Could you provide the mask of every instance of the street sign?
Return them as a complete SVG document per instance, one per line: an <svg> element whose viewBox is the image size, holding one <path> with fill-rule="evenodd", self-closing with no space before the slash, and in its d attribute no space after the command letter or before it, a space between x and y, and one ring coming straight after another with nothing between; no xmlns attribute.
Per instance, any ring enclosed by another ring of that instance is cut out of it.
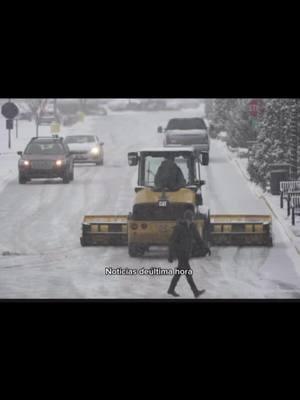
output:
<svg viewBox="0 0 300 400"><path fill-rule="evenodd" d="M79 121L83 122L85 118L85 114L83 112L79 112L78 115Z"/></svg>
<svg viewBox="0 0 300 400"><path fill-rule="evenodd" d="M8 102L4 104L1 109L2 114L5 118L13 120L11 119L13 119L19 114L19 110L15 103L9 102Z"/></svg>
<svg viewBox="0 0 300 400"><path fill-rule="evenodd" d="M60 124L57 122L53 122L51 125L51 133L56 134L54 133L59 133L60 131Z"/></svg>
<svg viewBox="0 0 300 400"><path fill-rule="evenodd" d="M8 130L12 130L13 128L13 120L11 119L7 119L6 122L6 129Z"/></svg>
<svg viewBox="0 0 300 400"><path fill-rule="evenodd" d="M256 118L264 112L263 103L264 102L260 99L252 99L248 104L249 110L249 114L250 112L251 117Z"/></svg>

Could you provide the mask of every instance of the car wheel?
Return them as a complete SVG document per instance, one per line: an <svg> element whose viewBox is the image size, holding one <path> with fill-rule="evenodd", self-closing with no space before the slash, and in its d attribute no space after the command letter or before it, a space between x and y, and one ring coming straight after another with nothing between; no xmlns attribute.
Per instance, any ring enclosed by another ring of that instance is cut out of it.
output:
<svg viewBox="0 0 300 400"><path fill-rule="evenodd" d="M100 159L98 159L100 160L96 162L96 165L99 166L103 166L104 162L104 159L102 158Z"/></svg>
<svg viewBox="0 0 300 400"><path fill-rule="evenodd" d="M27 180L24 176L20 175L19 176L19 184L26 184Z"/></svg>
<svg viewBox="0 0 300 400"><path fill-rule="evenodd" d="M68 172L66 171L63 177L63 183L65 184L69 184L69 183L71 179L69 178L71 178Z"/></svg>

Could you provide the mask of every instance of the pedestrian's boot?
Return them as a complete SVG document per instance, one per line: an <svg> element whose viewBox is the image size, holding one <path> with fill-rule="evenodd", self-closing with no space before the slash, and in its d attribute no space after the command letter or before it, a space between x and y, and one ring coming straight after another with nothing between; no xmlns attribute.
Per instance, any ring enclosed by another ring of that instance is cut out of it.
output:
<svg viewBox="0 0 300 400"><path fill-rule="evenodd" d="M198 289L191 275L186 275L187 280L195 297L196 298L200 297L203 293L204 295L205 290L198 290Z"/></svg>
<svg viewBox="0 0 300 400"><path fill-rule="evenodd" d="M194 292L195 299L196 298L198 298L205 293L205 290L198 290Z"/></svg>
<svg viewBox="0 0 300 400"><path fill-rule="evenodd" d="M175 290L175 289L180 278L180 275L174 275L174 277L173 277L169 288L167 293L175 297L180 297L178 293Z"/></svg>
<svg viewBox="0 0 300 400"><path fill-rule="evenodd" d="M167 293L175 297L180 297L180 296L175 290L171 290L169 289Z"/></svg>

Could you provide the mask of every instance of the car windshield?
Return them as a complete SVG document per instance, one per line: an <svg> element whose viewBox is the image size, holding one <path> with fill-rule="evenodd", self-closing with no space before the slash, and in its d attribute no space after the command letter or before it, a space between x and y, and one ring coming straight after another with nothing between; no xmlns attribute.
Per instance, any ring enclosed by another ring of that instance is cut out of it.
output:
<svg viewBox="0 0 300 400"><path fill-rule="evenodd" d="M62 155L66 152L62 144L57 142L35 142L30 144L29 144L25 151L25 154L32 155Z"/></svg>
<svg viewBox="0 0 300 400"><path fill-rule="evenodd" d="M89 143L93 143L95 142L95 138L92 136L70 136L65 138L65 142L68 144L74 144Z"/></svg>
<svg viewBox="0 0 300 400"><path fill-rule="evenodd" d="M181 119L173 119L169 121L167 128L167 130L200 130L207 129L207 127L203 119L201 118L186 118Z"/></svg>

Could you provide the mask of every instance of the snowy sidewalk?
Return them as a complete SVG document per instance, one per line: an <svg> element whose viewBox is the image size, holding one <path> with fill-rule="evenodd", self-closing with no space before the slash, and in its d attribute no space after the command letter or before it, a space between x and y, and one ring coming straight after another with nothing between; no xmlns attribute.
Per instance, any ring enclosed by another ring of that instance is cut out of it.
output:
<svg viewBox="0 0 300 400"><path fill-rule="evenodd" d="M295 226L292 225L290 216L287 216L287 205L285 200L284 205L283 209L280 208L280 195L272 195L268 192L264 190L250 180L250 177L247 171L248 162L248 158L240 158L236 152L231 152L228 148L225 143L221 142L217 145L224 147L224 150L227 154L229 159L233 163L248 182L248 185L258 198L262 198L265 202L270 210L273 216L280 224L297 251L300 255L300 218L296 216L296 222Z"/></svg>

